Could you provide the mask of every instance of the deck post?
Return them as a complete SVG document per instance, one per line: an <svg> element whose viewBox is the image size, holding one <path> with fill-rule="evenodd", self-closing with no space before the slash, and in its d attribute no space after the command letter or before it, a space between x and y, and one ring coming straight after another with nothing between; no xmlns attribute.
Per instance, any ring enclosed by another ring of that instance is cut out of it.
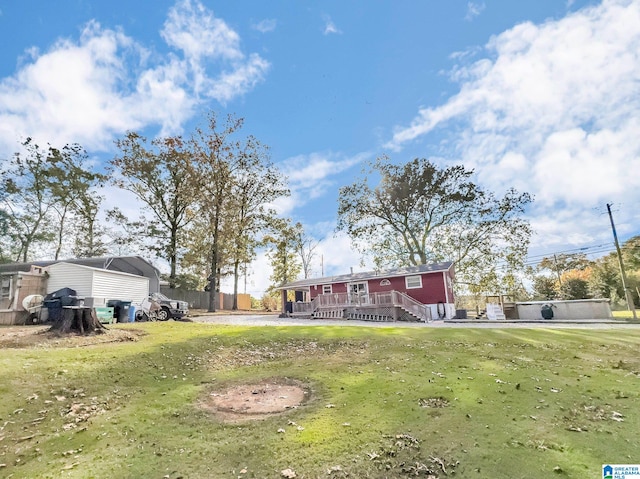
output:
<svg viewBox="0 0 640 479"><path fill-rule="evenodd" d="M282 304L281 309L281 317L287 317L286 307L287 299L287 291L288 290L285 289L281 290L281 302Z"/></svg>

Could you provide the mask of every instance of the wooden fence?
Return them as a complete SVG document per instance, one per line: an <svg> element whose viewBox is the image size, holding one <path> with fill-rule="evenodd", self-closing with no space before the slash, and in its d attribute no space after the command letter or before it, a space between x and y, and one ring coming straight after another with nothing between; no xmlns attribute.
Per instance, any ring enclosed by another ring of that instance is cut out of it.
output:
<svg viewBox="0 0 640 479"><path fill-rule="evenodd" d="M188 302L190 309L209 309L209 292L197 291L190 291L178 289L174 289L162 286L160 291L167 297L178 300ZM216 309L223 310L232 310L233 304L233 295L225 293L218 293L216 300ZM238 293L238 310L251 310L250 294Z"/></svg>

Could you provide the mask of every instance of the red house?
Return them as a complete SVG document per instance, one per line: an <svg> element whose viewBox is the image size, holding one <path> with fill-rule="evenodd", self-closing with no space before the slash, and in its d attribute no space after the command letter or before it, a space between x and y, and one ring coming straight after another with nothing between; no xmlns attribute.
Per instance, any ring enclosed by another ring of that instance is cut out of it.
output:
<svg viewBox="0 0 640 479"><path fill-rule="evenodd" d="M453 290L454 270L452 261L434 264L380 271L365 272L329 277L300 280L282 286L284 310L283 314L316 318L336 318L387 321L401 320L410 321L427 321L439 319L450 319L455 316L454 295ZM296 301L292 303L285 303L286 291L296 291Z"/></svg>

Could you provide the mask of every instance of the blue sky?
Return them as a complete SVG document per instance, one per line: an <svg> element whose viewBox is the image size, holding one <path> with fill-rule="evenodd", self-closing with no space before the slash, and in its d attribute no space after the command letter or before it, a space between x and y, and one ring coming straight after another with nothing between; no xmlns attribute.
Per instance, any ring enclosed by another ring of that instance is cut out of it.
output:
<svg viewBox="0 0 640 479"><path fill-rule="evenodd" d="M460 162L476 170L478 182L499 193L512 186L536 196L528 214L535 231L531 256L581 248L593 251L609 248L612 240L605 205L613 202L619 235L624 239L640 232L640 0L420 1L267 1L155 0L122 1L56 0L0 1L0 159L10 157L23 137L32 136L42 144L81 143L99 164L107 161L114 155L113 140L131 128L149 136L190 132L210 110L245 117L245 130L271 147L272 160L289 176L293 196L278 205L282 213L302 223L319 241L326 275L362 269L346 237L334 235L338 187L354 182L365 161L386 154L399 163L418 156L430 158L443 166ZM264 288L269 272L262 254L254 265L248 290L256 294ZM108 205L130 207L132 201L107 189ZM314 273L320 273L319 256Z"/></svg>

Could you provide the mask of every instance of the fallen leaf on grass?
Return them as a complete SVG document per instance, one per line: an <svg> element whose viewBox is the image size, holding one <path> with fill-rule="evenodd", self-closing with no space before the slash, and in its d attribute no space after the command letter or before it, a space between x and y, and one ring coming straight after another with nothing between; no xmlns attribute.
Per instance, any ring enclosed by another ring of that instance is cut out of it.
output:
<svg viewBox="0 0 640 479"><path fill-rule="evenodd" d="M296 472L289 468L281 471L281 476L288 479L293 479L297 477Z"/></svg>
<svg viewBox="0 0 640 479"><path fill-rule="evenodd" d="M587 432L587 430L580 427L574 426L570 426L566 428L567 430L575 432Z"/></svg>

